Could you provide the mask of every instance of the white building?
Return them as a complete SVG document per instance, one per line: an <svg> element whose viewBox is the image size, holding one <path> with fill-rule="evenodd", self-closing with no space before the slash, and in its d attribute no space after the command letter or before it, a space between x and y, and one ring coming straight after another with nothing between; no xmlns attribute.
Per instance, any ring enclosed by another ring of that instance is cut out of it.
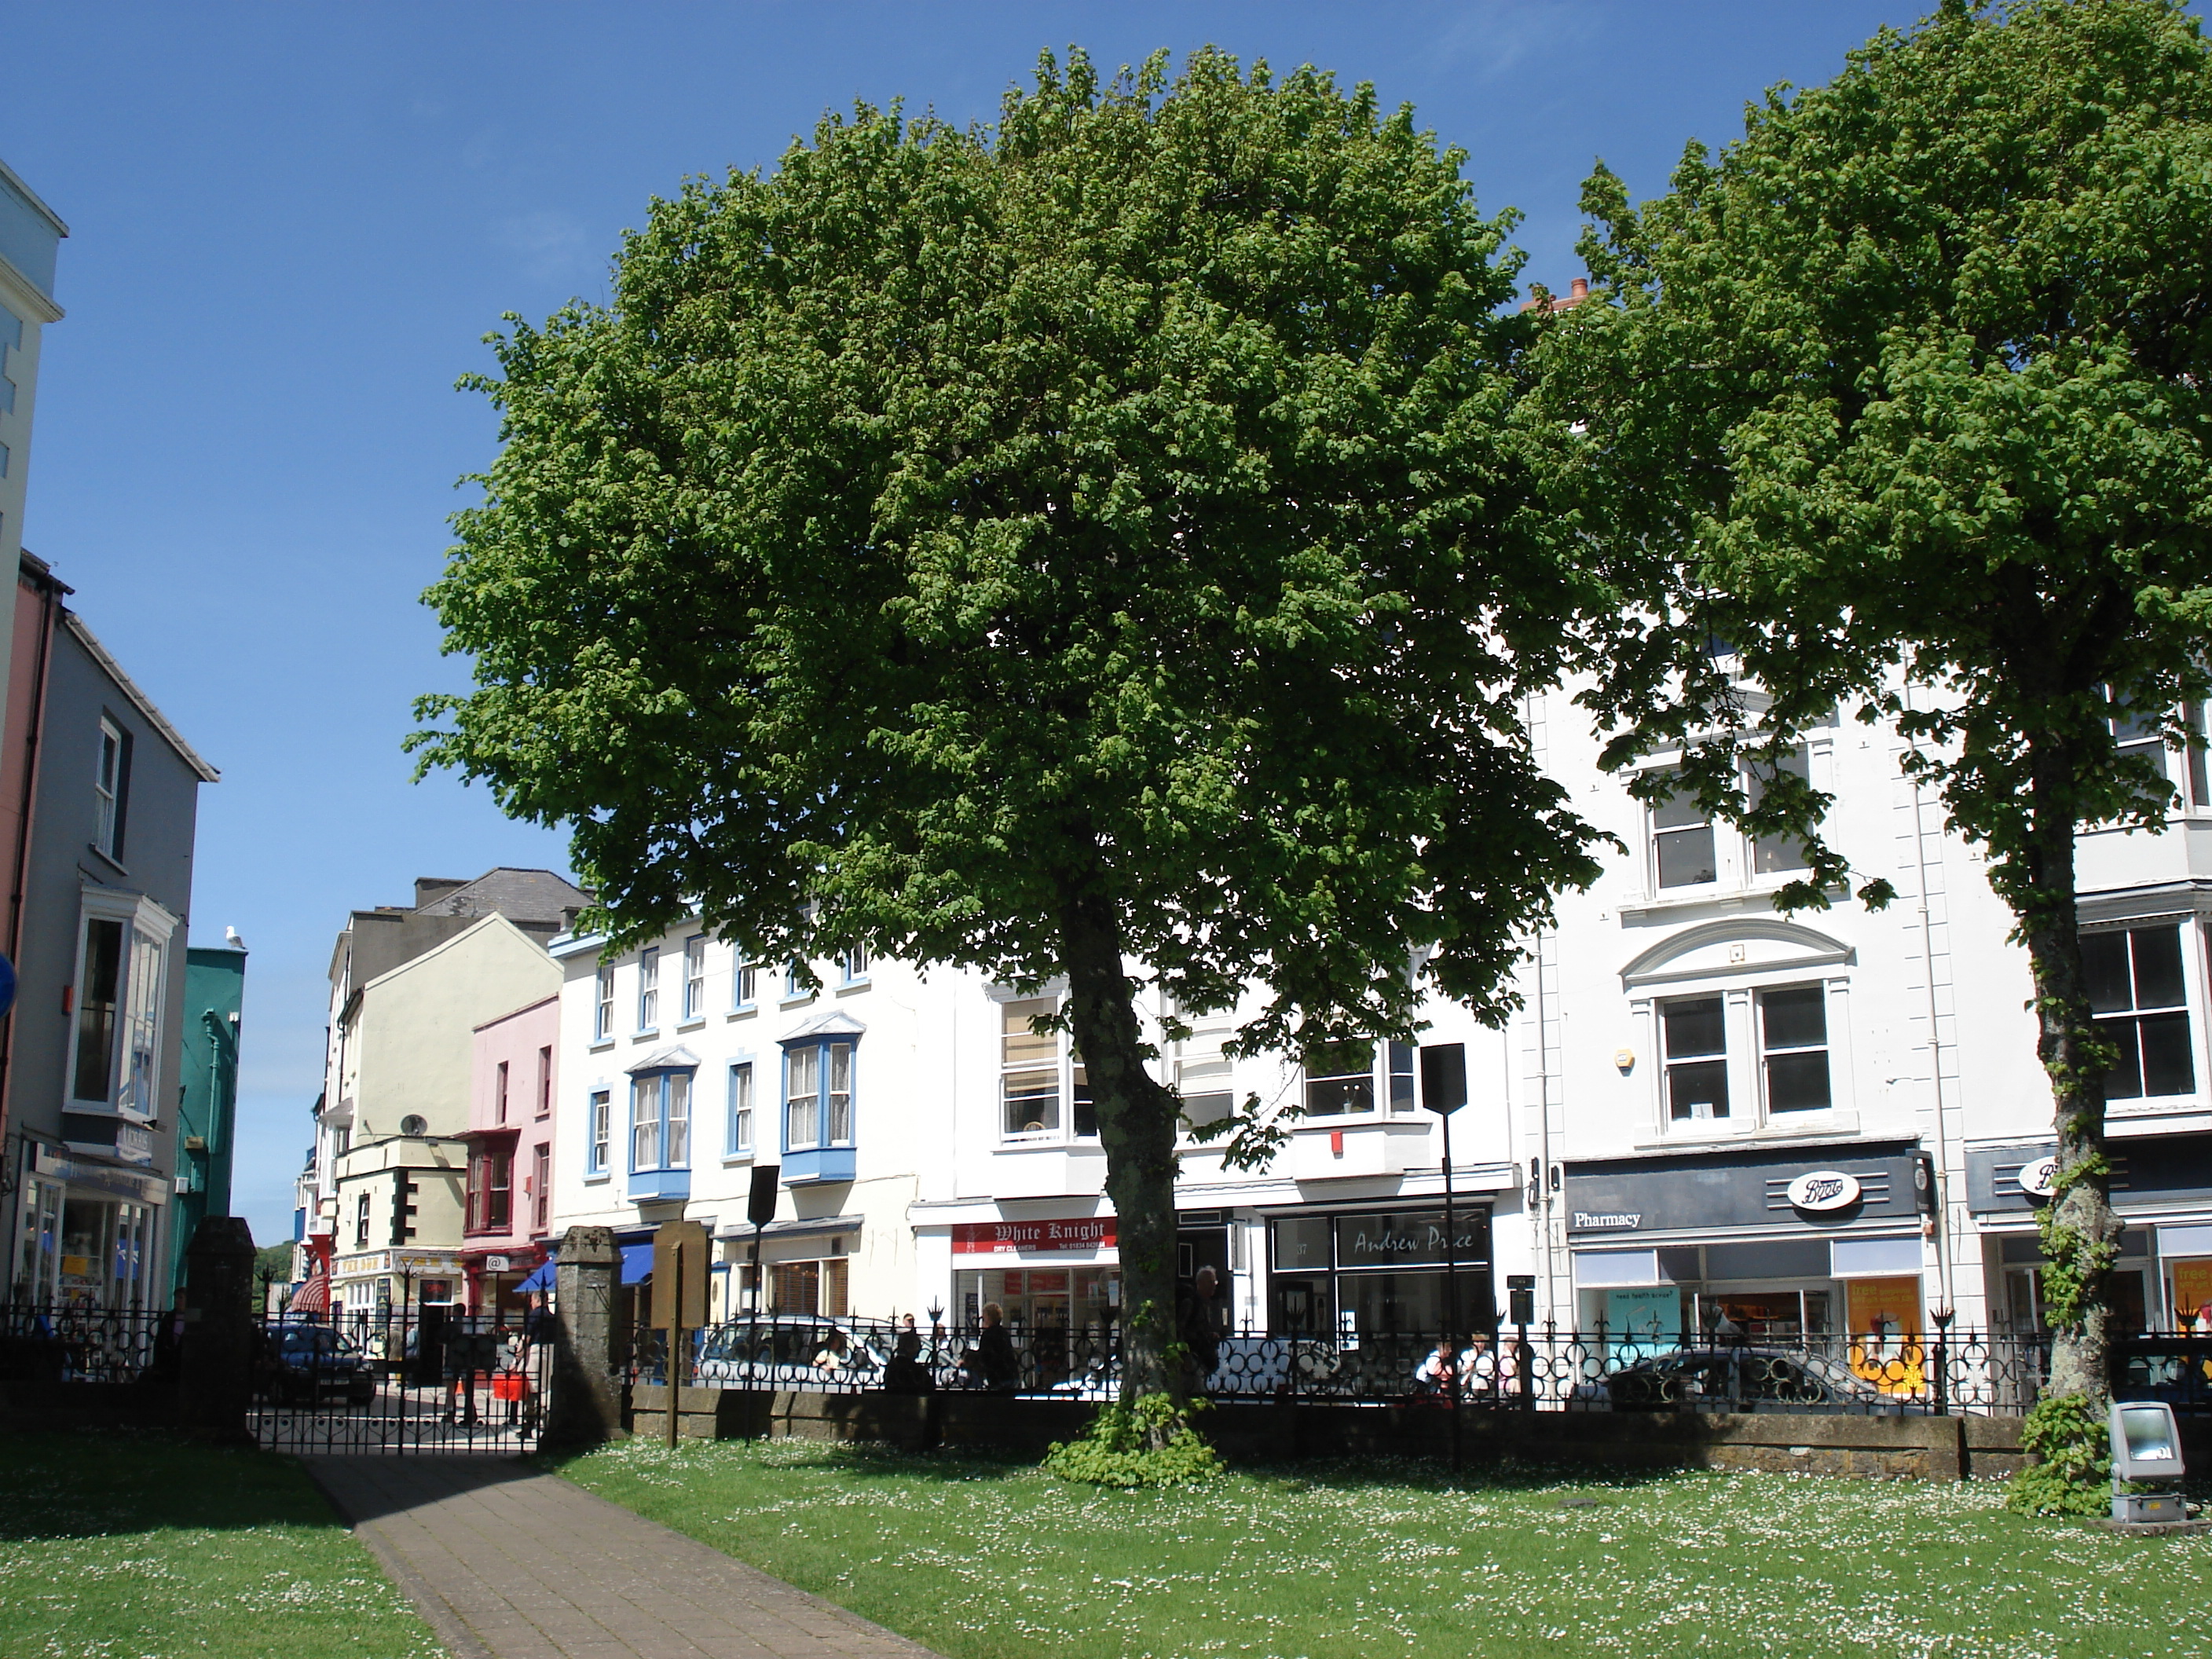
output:
<svg viewBox="0 0 2212 1659"><path fill-rule="evenodd" d="M1800 860L1682 809L1647 810L1596 767L1596 742L1565 696L1536 711L1543 761L1625 845L1589 893L1568 896L1522 973L1523 1012L1502 1032L1436 1003L1422 1043L1465 1043L1471 1102L1452 1121L1462 1323L1504 1322L1510 1275L1531 1279L1530 1317L1565 1329L1734 1327L1775 1340L1879 1333L1902 1342L1948 1308L1964 1328L2039 1327L2033 1189L2051 1148L2050 1091L2035 1057L2027 961L1975 851L1942 831L1940 807L1899 777L1895 739L1854 722L1814 732L1799 761L1834 799L1829 834L1862 875L1893 882L1895 904L1778 916L1770 901ZM963 973L888 964L817 964L824 988L806 994L780 967L745 966L695 926L601 965L597 939L566 939L555 1224L613 1224L634 1244L685 1206L721 1240L718 1310L748 1307L746 1196L755 1162L780 1167L778 1218L763 1238L774 1308L878 1316L940 1307L964 1323L988 1300L1029 1328L1097 1325L1119 1303L1118 1253L1083 1073L1065 1040L1036 1037L1029 1021L1055 1006ZM1441 1133L1415 1099L1416 1051L1389 1043L1298 1063L1222 1058L1226 1018L1172 1045L1146 1009L1160 1069L1202 1122L1246 1094L1305 1109L1269 1170L1242 1174L1192 1142L1178 1186L1182 1274L1211 1263L1226 1278L1230 1316L1250 1327L1421 1331L1443 1323ZM2202 751L2172 759L2187 801L2166 836L2101 830L2081 836L2081 902L2100 1013L2132 1056L2115 1083L2116 1196L2129 1223L2118 1284L2129 1320L2163 1325L2212 1297L2212 1048L2208 1048L2208 918L2212 918L2212 800Z"/></svg>

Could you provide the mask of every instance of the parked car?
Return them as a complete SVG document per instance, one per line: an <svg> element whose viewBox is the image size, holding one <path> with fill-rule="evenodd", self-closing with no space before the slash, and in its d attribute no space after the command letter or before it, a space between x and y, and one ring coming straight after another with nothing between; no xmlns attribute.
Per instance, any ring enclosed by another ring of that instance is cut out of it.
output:
<svg viewBox="0 0 2212 1659"><path fill-rule="evenodd" d="M1647 1358L1574 1389L1570 1401L1574 1408L1626 1411L1691 1409L1737 1412L1852 1412L1899 1414L1910 1407L1907 1399L1887 1394L1838 1362L1805 1352L1753 1346L1685 1350Z"/></svg>
<svg viewBox="0 0 2212 1659"><path fill-rule="evenodd" d="M2180 1413L2212 1411L2212 1337L2124 1336L2114 1340L2111 1358L2112 1396L2119 1401L2161 1401Z"/></svg>
<svg viewBox="0 0 2212 1659"><path fill-rule="evenodd" d="M1316 1339L1244 1336L1222 1338L1217 1364L1201 1390L1207 1395L1273 1397L1292 1384L1291 1367L1295 1364L1297 1389L1325 1390L1330 1379L1337 1376L1342 1363L1334 1343ZM1081 1373L1053 1384L1049 1393L1058 1397L1101 1401L1114 1399L1118 1390L1118 1369L1103 1358L1093 1362Z"/></svg>
<svg viewBox="0 0 2212 1659"><path fill-rule="evenodd" d="M343 1395L350 1404L367 1404L375 1397L377 1385L374 1366L353 1340L327 1327L301 1324L283 1326L263 1333L256 1358L256 1391L278 1403L314 1405L331 1395Z"/></svg>
<svg viewBox="0 0 2212 1659"><path fill-rule="evenodd" d="M890 1344L883 1334L848 1318L798 1315L769 1315L733 1321L703 1331L696 1352L695 1375L698 1382L763 1388L880 1387ZM817 1358L838 1352L839 1364L816 1364Z"/></svg>

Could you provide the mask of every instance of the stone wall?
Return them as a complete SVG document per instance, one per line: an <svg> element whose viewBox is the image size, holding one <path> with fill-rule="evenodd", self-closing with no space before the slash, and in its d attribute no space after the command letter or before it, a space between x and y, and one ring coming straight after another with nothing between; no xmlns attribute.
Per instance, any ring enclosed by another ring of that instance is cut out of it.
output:
<svg viewBox="0 0 2212 1659"><path fill-rule="evenodd" d="M1479 1409L1462 1413L1462 1455L1472 1468L1512 1461L1622 1468L1705 1468L1785 1470L1821 1474L1946 1480L2008 1475L2021 1465L2017 1417L1855 1416L1851 1414L1530 1413ZM1078 1435L1094 1407L1082 1402L1006 1398L983 1394L839 1395L686 1388L679 1402L679 1434L690 1438L783 1437L880 1442L916 1449L941 1446L1041 1455L1049 1443ZM1204 1416L1205 1431L1233 1460L1267 1462L1338 1455L1443 1458L1449 1455L1449 1413L1428 1407L1252 1402L1221 1404ZM665 1436L666 1389L641 1386L634 1399L635 1431L650 1438Z"/></svg>

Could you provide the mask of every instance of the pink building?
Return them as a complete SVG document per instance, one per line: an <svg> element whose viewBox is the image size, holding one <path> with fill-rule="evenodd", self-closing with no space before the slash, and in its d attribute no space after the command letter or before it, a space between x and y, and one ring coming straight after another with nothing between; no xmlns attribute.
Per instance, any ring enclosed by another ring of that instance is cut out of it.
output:
<svg viewBox="0 0 2212 1659"><path fill-rule="evenodd" d="M547 1260L559 999L555 995L475 1028L469 1123L465 1134L470 1147L463 1252L468 1307L471 1312L518 1314L527 1305L518 1286Z"/></svg>

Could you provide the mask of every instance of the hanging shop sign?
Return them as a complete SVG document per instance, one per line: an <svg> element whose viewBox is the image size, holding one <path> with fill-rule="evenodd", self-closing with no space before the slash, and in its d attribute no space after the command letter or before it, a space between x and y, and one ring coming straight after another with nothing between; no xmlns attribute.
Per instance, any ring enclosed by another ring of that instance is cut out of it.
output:
<svg viewBox="0 0 2212 1659"><path fill-rule="evenodd" d="M1848 1209L1862 1199L1862 1188L1857 1177L1843 1171L1822 1169L1798 1176L1789 1183L1787 1191L1790 1205L1796 1209L1817 1214Z"/></svg>
<svg viewBox="0 0 2212 1659"><path fill-rule="evenodd" d="M1006 1221L955 1224L951 1231L952 1254L958 1256L1091 1251L1117 1247L1116 1218L1107 1216L1063 1220Z"/></svg>
<svg viewBox="0 0 2212 1659"><path fill-rule="evenodd" d="M2057 1182L2058 1165L2057 1158L2053 1156L2032 1160L2023 1164L2018 1172L2017 1182L2021 1191L2033 1198L2048 1199L2054 1194Z"/></svg>

